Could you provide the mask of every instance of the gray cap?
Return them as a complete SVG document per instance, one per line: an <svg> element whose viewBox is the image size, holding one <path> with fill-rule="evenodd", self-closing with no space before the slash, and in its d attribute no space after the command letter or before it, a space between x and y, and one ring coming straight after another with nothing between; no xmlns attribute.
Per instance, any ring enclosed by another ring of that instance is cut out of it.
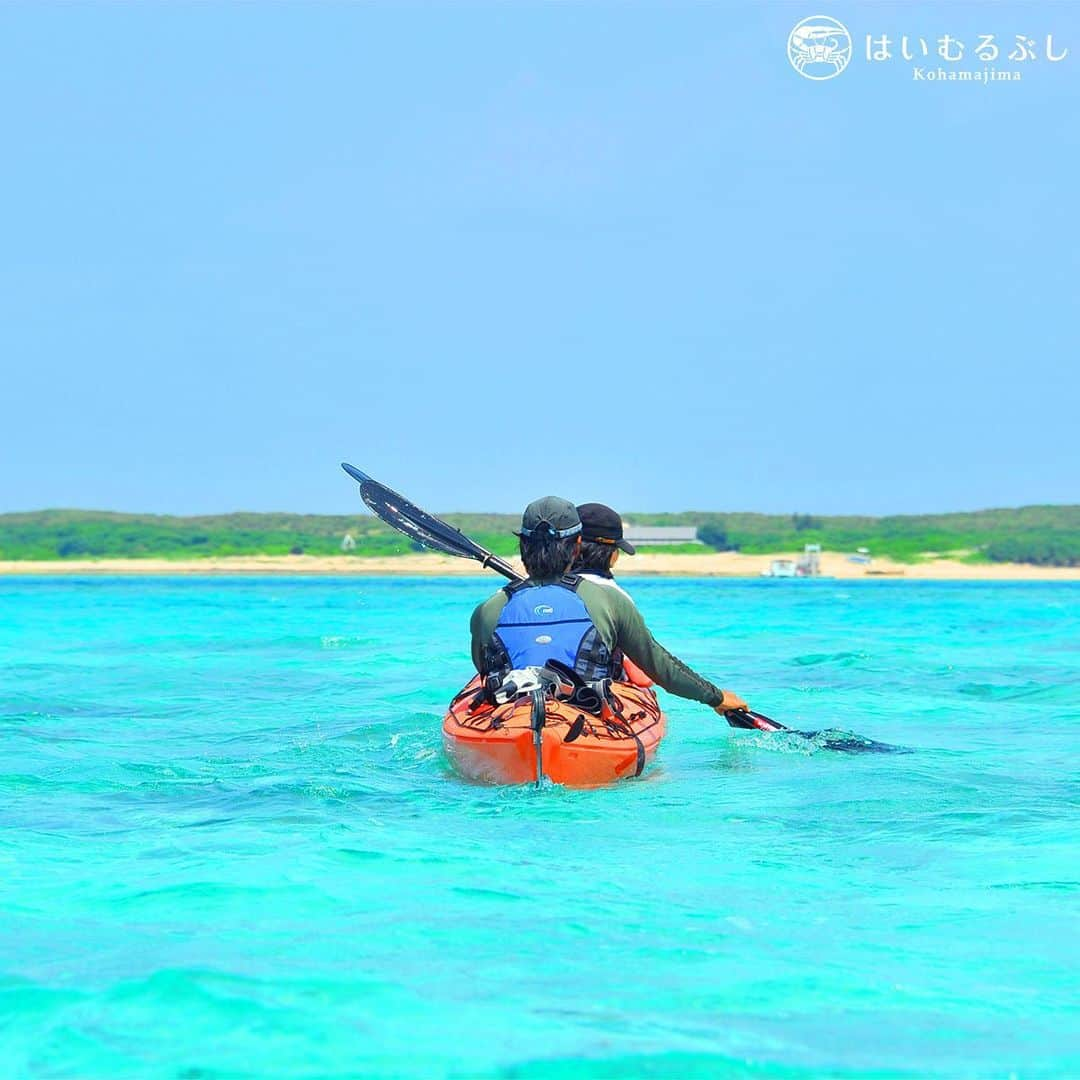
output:
<svg viewBox="0 0 1080 1080"><path fill-rule="evenodd" d="M546 534L554 538L563 538L580 534L582 526L577 509L570 501L554 496L548 496L534 501L527 506L522 516L522 523L520 535L527 537Z"/></svg>

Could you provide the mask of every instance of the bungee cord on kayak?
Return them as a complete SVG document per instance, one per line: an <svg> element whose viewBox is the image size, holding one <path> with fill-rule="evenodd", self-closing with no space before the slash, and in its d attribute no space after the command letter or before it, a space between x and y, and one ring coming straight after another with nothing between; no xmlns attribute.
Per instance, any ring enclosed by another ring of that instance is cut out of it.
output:
<svg viewBox="0 0 1080 1080"><path fill-rule="evenodd" d="M609 507L596 503L579 506L551 495L526 506L518 536L528 578L465 535L349 463L341 465L359 483L362 500L378 517L422 546L444 554L474 560L506 577L510 583L477 608L471 621L472 653L477 675L453 700L442 725L447 752L464 776L479 781L511 784L549 780L587 787L640 774L659 746L667 723L651 685L710 706L736 728L795 734L822 748L848 753L896 751L902 749L841 732L797 732L750 708L741 698L701 677L656 642L629 595L614 582L611 570L621 551L632 555L635 549L623 537L621 517Z"/></svg>

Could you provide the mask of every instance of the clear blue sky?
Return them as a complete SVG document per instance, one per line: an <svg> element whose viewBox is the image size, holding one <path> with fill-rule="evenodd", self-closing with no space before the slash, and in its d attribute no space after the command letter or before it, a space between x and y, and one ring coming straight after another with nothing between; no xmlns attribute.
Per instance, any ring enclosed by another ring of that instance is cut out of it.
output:
<svg viewBox="0 0 1080 1080"><path fill-rule="evenodd" d="M0 116L4 151L0 256L0 511L61 506L188 513L243 509L348 512L360 505L337 461L347 458L433 509L511 510L548 491L635 508L889 513L1080 501L1080 224L1080 5L817 4L263 4L6 4L0 7ZM1022 30L1040 42L1021 84L914 85L906 60L871 67L862 59L865 32L1005 40ZM845 21L856 40L852 67L827 83L804 80L789 66L785 44L794 22L820 11ZM1040 56L1048 31L1071 55L1053 65Z"/></svg>

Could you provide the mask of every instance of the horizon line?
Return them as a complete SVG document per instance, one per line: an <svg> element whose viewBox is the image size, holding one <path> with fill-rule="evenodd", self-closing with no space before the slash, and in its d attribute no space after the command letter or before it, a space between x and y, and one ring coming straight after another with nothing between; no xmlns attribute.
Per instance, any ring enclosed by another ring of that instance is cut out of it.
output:
<svg viewBox="0 0 1080 1080"><path fill-rule="evenodd" d="M625 523L635 516L714 514L753 515L768 517L863 518L881 519L886 518L942 516L1042 509L1080 509L1080 503L1042 503L990 506L971 509L910 511L894 513L874 513L851 511L836 513L821 513L811 510L773 511L717 509L639 510L619 512ZM226 511L179 512L144 510L116 510L97 508L53 506L24 510L0 510L0 518L13 516L58 513L97 514L138 517L199 518L224 517L240 515L259 516L326 517L378 517L365 507L354 512L233 509ZM519 516L520 511L472 510L434 510L435 514L447 516L475 515L509 517Z"/></svg>

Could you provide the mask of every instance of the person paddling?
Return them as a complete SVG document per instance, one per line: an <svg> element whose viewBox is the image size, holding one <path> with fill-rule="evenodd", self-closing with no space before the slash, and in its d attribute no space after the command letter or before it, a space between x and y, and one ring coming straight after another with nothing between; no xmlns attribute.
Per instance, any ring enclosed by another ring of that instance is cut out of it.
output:
<svg viewBox="0 0 1080 1080"><path fill-rule="evenodd" d="M615 580L612 571L622 552L633 556L637 550L624 536L622 519L614 509L602 503L587 503L576 506L582 525L582 541L571 571L600 584L626 593ZM623 660L623 675L628 682L638 686L647 687L652 685L652 680L624 654Z"/></svg>
<svg viewBox="0 0 1080 1080"><path fill-rule="evenodd" d="M523 583L511 565L466 536L463 532L420 508L406 498L349 463L342 462L343 470L359 483L361 496L368 508L384 521L414 541L451 556L475 560L483 567L492 569L513 583L511 589ZM855 735L793 730L761 713L734 707L728 702L739 698L712 687L714 693L722 695L719 706L714 706L732 726L771 732L784 731L804 739L820 739L822 748L848 753L907 753L908 749L878 742ZM483 626L475 626L485 604L474 615L474 628L482 635L478 649L474 633L474 660L479 670L487 638L483 637ZM653 641L638 614L641 630ZM678 664L674 657L664 653L668 660ZM497 624L500 612L496 612L493 621ZM656 642L653 646L662 652Z"/></svg>
<svg viewBox="0 0 1080 1080"><path fill-rule="evenodd" d="M472 662L483 677L532 666L540 667L552 659L564 663L588 682L619 675L621 655L625 655L659 686L680 697L704 703L722 715L749 707L738 695L713 685L656 642L631 598L612 582L604 585L591 576L570 572L582 548L583 524L576 507L566 499L550 496L531 502L524 511L519 536L521 557L529 578L505 587L475 609L471 620ZM623 539L620 519L617 538L603 533L599 539L614 541L613 548L633 553L633 546Z"/></svg>
<svg viewBox="0 0 1080 1080"><path fill-rule="evenodd" d="M637 550L625 537L621 516L612 508L602 503L584 503L576 507L582 526L581 543L571 570L599 583L623 590L615 581L612 571L622 552L633 557Z"/></svg>

